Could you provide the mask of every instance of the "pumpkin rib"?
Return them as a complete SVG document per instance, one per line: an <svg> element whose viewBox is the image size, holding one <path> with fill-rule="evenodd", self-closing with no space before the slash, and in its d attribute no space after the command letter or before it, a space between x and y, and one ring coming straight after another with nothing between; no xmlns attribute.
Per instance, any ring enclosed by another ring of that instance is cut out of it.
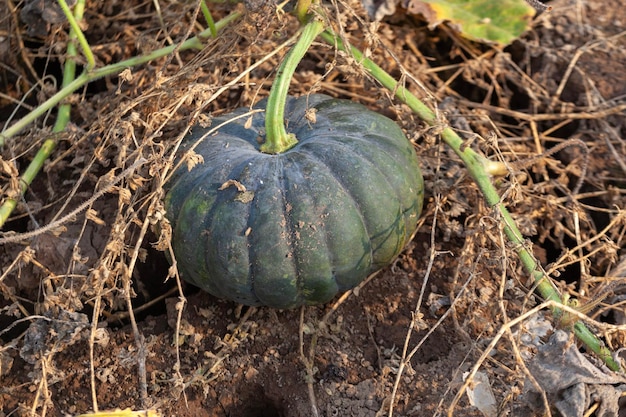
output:
<svg viewBox="0 0 626 417"><path fill-rule="evenodd" d="M202 245L198 250L204 248L206 267L214 272L212 280L216 281L221 297L235 298L240 302L250 302L248 283L249 261L249 255L238 242L247 241L245 234L247 220L245 204L235 200L241 193L233 186L228 187L220 190L220 185L214 183L213 187L217 197L213 205L207 214L210 219L210 223L206 224L207 228L203 232L207 234L207 240L214 236L221 236L213 245ZM237 165L232 166L230 171L225 174L225 182L232 179L242 182L247 182L242 178L243 173L255 158L242 158ZM236 230L236 233L224 233L231 230ZM224 280L225 276L232 277Z"/></svg>
<svg viewBox="0 0 626 417"><path fill-rule="evenodd" d="M360 218L366 233L369 235L369 231L366 224L365 219L362 213L361 203L355 198L353 194L342 179L333 176L333 178L350 197L357 209ZM309 154L298 151L294 149L293 153L297 153L308 159L313 159L318 162L322 164L326 167L329 173L334 174L334 167L327 164L328 162L318 157L318 155L314 152ZM306 146L306 148L315 151L315 148L312 146ZM312 145L310 144L304 144L300 147L303 148L307 145Z"/></svg>
<svg viewBox="0 0 626 417"><path fill-rule="evenodd" d="M421 205L414 211L415 200L411 195L418 195L423 194L424 188L422 176L417 161L411 158L415 152L412 147L407 147L406 152L396 152L401 149L396 146L397 144L389 141L385 135L374 134L370 133L365 138L376 137L376 140L366 140L365 142L371 144L371 143L380 144L385 142L391 145L391 150L396 151L393 155L387 152L387 147L384 148L378 147L380 153L384 153L387 157L388 161L398 162L402 163L402 170L412 165L415 170L415 175L407 176L403 176L403 180L412 180L406 182L405 186L401 186L390 179L389 174L393 170L381 170L377 164L373 164L376 169L389 180L389 189L395 192L395 197L402 202L402 213L406 218L406 214L415 211L421 212ZM344 143L340 143L354 155L359 155L369 161L371 156L371 152L363 152L363 147L351 147ZM331 136L329 143L338 144L341 142L334 141ZM407 240L414 233L407 231ZM402 161L397 161L398 157L402 157ZM405 202L412 202L412 205L405 204ZM353 137L353 135L347 134L346 137ZM363 138L356 137L357 140L363 140ZM399 128L394 123L394 127ZM411 144L408 140L406 144ZM381 141L377 139L384 139Z"/></svg>
<svg viewBox="0 0 626 417"><path fill-rule="evenodd" d="M254 298L254 302L248 303L251 305L262 305L263 301L260 299L255 290L255 279L254 262L251 261L257 258L256 248L262 246L254 242L256 230L256 226L253 220L256 216L256 210L258 210L259 196L262 192L266 181L262 180L267 178L270 170L270 164L266 163L266 156L257 152L248 160L248 165L251 166L250 170L252 171L257 167L261 169L253 175L252 172L245 179L239 176L239 180L245 187L247 183L248 189L254 189L254 195L251 201L245 204L248 208L245 218L246 228L243 232L247 242L246 246L248 250L248 261L247 287L248 291Z"/></svg>
<svg viewBox="0 0 626 417"><path fill-rule="evenodd" d="M176 195L184 197L179 205L176 201L170 203L169 207L170 211L174 212L178 211L185 197L192 193L199 183L204 183L207 177L213 177L220 167L227 167L232 170L232 163L226 163L229 157L241 159L257 156L259 152L237 152L238 147L243 142L242 139L228 136L225 138L206 138L215 141L209 147L207 140L203 141L193 151L202 156L205 161L194 166L191 170L187 170L185 166L180 167L169 180L169 189L173 189L177 190ZM227 143L231 146L225 151L226 155L219 156L215 150L216 147L225 149ZM189 140L195 143L195 138L193 135ZM209 171L202 169L205 167L211 167ZM199 137L204 134L200 132ZM236 145L232 146L234 141Z"/></svg>
<svg viewBox="0 0 626 417"><path fill-rule="evenodd" d="M282 214L285 224L284 223L285 238L288 239L287 244L292 261L295 273L295 286L297 289L297 298L293 301L297 304L302 299L302 278L299 273L299 268L298 255L295 249L295 232L293 222L289 213L287 198L287 194L286 181L287 181L283 159L285 154L279 154L276 158L280 163L280 179L281 185L280 189L281 193L281 200Z"/></svg>
<svg viewBox="0 0 626 417"><path fill-rule="evenodd" d="M400 152L396 142L389 141L386 135L370 134L369 135L378 138L375 140L366 140L362 137L357 136L350 133L344 133L343 137L370 146L375 146L378 152L384 154L387 160L398 162L396 158L401 157L404 162L413 163L404 152ZM300 147L302 148L319 145L319 142L324 141L331 145L342 147L342 150L353 155L356 152L368 160L375 153L367 151L363 152L362 150L367 148L356 146L350 146L344 142L338 141L331 131L314 137L316 142L304 141ZM382 175L387 175L383 171L376 167ZM389 150L395 151L391 154Z"/></svg>
<svg viewBox="0 0 626 417"><path fill-rule="evenodd" d="M295 276L295 286L297 289L298 296L296 300L294 300L296 304L302 301L303 297L303 291L305 287L304 281L305 277L300 272L302 267L301 264L299 251L296 247L297 243L295 226L292 215L290 213L293 208L289 209L288 202L288 195L290 192L288 175L285 171L285 164L281 163L281 189L283 198L282 202L283 210L283 215L286 221L285 228L288 232L290 253L293 258L296 273ZM287 158L284 153L278 157L284 163L283 158ZM295 152L289 152L289 157L291 157ZM298 164L295 164L296 168L299 168Z"/></svg>
<svg viewBox="0 0 626 417"><path fill-rule="evenodd" d="M254 238L252 226L253 227L252 219L255 217L255 204L258 198L258 193L255 193L254 197L248 205L248 213L246 217L246 222L247 228L244 233L247 239L248 257L249 260L255 259L255 249L256 245L253 244L252 239ZM255 299L251 305L262 305L262 302L257 295L255 291L255 276L252 261L249 262L248 281L248 286L250 293Z"/></svg>
<svg viewBox="0 0 626 417"><path fill-rule="evenodd" d="M336 171L324 161L320 159L316 153L311 153L308 157L317 161L327 168L329 173L331 174L331 178L335 181L350 199L354 206L359 217L365 236L371 236L370 227L363 213L363 203L356 198L350 187L349 188L342 178L338 177ZM369 261L367 261L370 270L374 262L374 248L369 244L368 253L364 253L358 263L360 264L367 256L369 253ZM350 287L350 284L340 283L340 287L345 291ZM332 263L336 263L335 259ZM329 232L327 231L327 237Z"/></svg>
<svg viewBox="0 0 626 417"><path fill-rule="evenodd" d="M172 243L182 277L186 280L190 280L195 285L201 286L197 276L206 270L204 258L200 263L195 253L183 249L187 241L183 242L175 238ZM190 196L180 208L178 219L172 222L174 225L172 232L174 236L184 235L185 230L189 224L193 224L194 217L188 214L189 210L199 208L195 201L195 196ZM199 263L199 267L191 273L188 274L184 267L187 263ZM201 247L200 241L203 240L199 237L193 240L199 244L194 247ZM203 223L210 219L205 215L200 222ZM211 282L210 287L214 286ZM178 249L180 245L181 250Z"/></svg>
<svg viewBox="0 0 626 417"><path fill-rule="evenodd" d="M301 194L306 196L310 204L299 204L308 208L307 214L313 210L317 210L316 216L325 220L316 225L322 230L318 235L323 236L324 242L318 242L324 245L326 260L324 267L328 266L325 273L329 275L318 279L318 283L324 279L327 285L333 285L335 294L338 289L346 289L354 287L354 270L369 270L371 265L371 256L364 255L358 260L354 260L353 251L345 249L350 245L354 246L356 242L346 242L345 237L348 233L337 233L339 237L332 235L338 230L351 230L358 229L358 235L368 237L366 226L358 203L351 194L338 180L333 169L325 164L318 164L319 160L308 153L296 152L290 152L289 159L305 180L308 176L303 170L306 164L316 167L316 171L308 181L303 181L301 185ZM359 217L358 225L337 221L337 212L352 212L351 219L355 215ZM339 190L341 194L333 195L333 199L319 191L323 184L327 184L330 190ZM289 193L294 188L290 184L296 176L293 171L289 171L285 188ZM316 227L315 218L311 216L308 227ZM356 265L362 265L364 261L368 265L364 268L356 269ZM303 288L313 282L309 280L300 284ZM294 233L302 233L302 229L294 228ZM347 260L353 260L347 269L345 264ZM346 206L341 210L337 208L340 204ZM326 212L322 212L322 205L325 205ZM287 200L292 200L289 194ZM320 252L316 249L312 253ZM296 161L297 156L301 158ZM300 262L300 267L304 263ZM333 226L329 226L331 222Z"/></svg>
<svg viewBox="0 0 626 417"><path fill-rule="evenodd" d="M305 98L287 98L287 129L300 140L293 148L276 156L259 152L259 139L264 138L264 112L222 126L217 134L199 143L194 151L205 159L189 172L182 165L168 180L165 204L173 229L173 243L183 278L219 297L250 305L266 305L277 308L290 308L305 304L317 304L329 301L339 292L353 288L371 273L392 261L412 236L422 204L423 183L416 155L401 129L391 120L367 110L365 106L324 96L315 95ZM213 123L221 123L250 109L243 108L232 113L215 118ZM187 140L193 144L207 131L196 127ZM317 122L313 123L305 117L305 110L317 108ZM191 146L183 143L181 152ZM264 107L261 101L255 108Z"/></svg>
<svg viewBox="0 0 626 417"><path fill-rule="evenodd" d="M389 190L392 196L397 198L392 182L377 166L370 162L369 155L352 152L351 157L359 157L361 164L367 168L356 170L339 165L329 167L332 172L344 175L336 175L335 179L348 194L352 195L359 212L362 218L380 218L380 213L375 214L371 211L378 209L378 199L384 199L387 204L390 200L380 196L381 189ZM374 191L364 189L365 185L357 180L354 184L347 183L344 177L352 175L352 171L363 171L367 173L366 177L371 180L374 176L370 171L376 171L377 176L384 181L385 185L372 187L379 191L375 196L370 197L369 193ZM336 153L349 150L345 144L336 140L328 140L324 145L315 143L308 147L312 154L317 156L318 152L332 155ZM366 221L365 226L367 234L373 240L379 241L383 244L389 244L388 237L393 231L387 228L374 227ZM372 252L379 261L373 260L373 268L388 263L390 256L387 252L383 252L378 248L372 246ZM406 208L401 204L397 205L398 212L391 216L397 220L390 224L396 223L399 216L405 217ZM321 163L327 164L325 159L315 158ZM394 257L398 253L397 246L393 249ZM367 196L366 200L356 197L355 195ZM340 148L334 151L330 148ZM370 213L363 213L366 209ZM406 241L406 237L401 240ZM407 242L402 242L402 246Z"/></svg>
<svg viewBox="0 0 626 417"><path fill-rule="evenodd" d="M219 267L224 270L228 270L228 266L219 264L216 260L220 260L219 251L223 250L223 242L220 241L217 245L211 245L210 237L219 226L214 225L218 212L227 212L232 219L232 207L239 208L239 202L231 203L238 193L234 186L218 190L227 180L236 180L242 183L248 182L242 178L243 170L252 165L258 165L253 161L258 158L258 154L238 155L228 163L224 157L221 164L212 165L213 171L202 171L201 166L196 166L200 173L187 188L188 192L182 205L197 205L196 201L201 193L206 198L209 194L214 196L213 202L210 206L209 210L203 213L204 218L189 231L200 236L206 236L205 239L195 239L198 244L189 246L197 261L192 263L196 265L201 264L203 272ZM218 281L214 278L208 281L212 284L212 293L221 298L228 297L233 298L233 294L241 293L241 282ZM184 275L190 275L194 283L202 282L202 272L183 268ZM219 170L218 181L207 181L207 177L212 179ZM184 210L180 212L179 219L190 215ZM176 228L184 231L186 223L178 221L181 226ZM216 158L208 157L204 164L214 162ZM204 257L199 253L195 254L195 251L204 251ZM248 284L245 292L250 292L251 288ZM231 228L230 222L222 222ZM230 165L233 160L237 160L234 165ZM244 302L239 296L237 301ZM246 296L245 302L251 302ZM222 276L214 273L213 276ZM206 248L213 248L207 251ZM245 233L245 229L240 232Z"/></svg>
<svg viewBox="0 0 626 417"><path fill-rule="evenodd" d="M377 269L386 264L397 255L398 245L405 246L404 237L400 243L397 238L395 242L388 240L393 234L397 235L393 226L397 227L400 215L404 210L403 204L397 204L395 213L389 212L389 207L385 207L381 213L379 207L382 200L386 206L394 201L393 185L385 174L364 155L354 153L350 156L359 157L364 168L358 170L366 173L368 181L367 187L373 189L364 189L361 181L356 180L355 184L348 184L341 174L337 176L342 185L348 192L367 197L361 198L355 197L356 201L360 200L359 205L363 217L370 219L379 219L385 215L387 222L383 225L373 225L369 221L368 234L372 243L372 269ZM340 168L334 172L350 175L352 170L345 168L340 164L336 164ZM375 185L371 187L371 181L376 181Z"/></svg>
<svg viewBox="0 0 626 417"><path fill-rule="evenodd" d="M254 255L251 259L255 260L251 267L254 285L253 292L262 304L273 305L282 308L286 307L285 298L289 298L289 302L299 295L297 291L291 291L284 283L290 276L295 277L297 270L293 258L288 255L292 252L292 243L285 238L291 236L287 229L288 219L285 201L282 167L282 158L279 156L266 159L267 164L266 169L267 174L263 179L263 185L256 190L255 199L251 202L254 206L254 217L249 220L250 234L249 249ZM285 274L280 277L276 276L277 270ZM295 293L288 296L284 292ZM277 292L283 293L277 298Z"/></svg>
<svg viewBox="0 0 626 417"><path fill-rule="evenodd" d="M357 209L357 211L365 232L369 237L370 231L364 217L362 204L354 195L346 185L346 184L342 179L335 176L334 178L341 187L351 199ZM304 156L309 158L314 159L320 163L327 168L329 172L334 173L334 167L328 165L326 161L318 157L317 152L316 154L315 144L308 144L306 143L301 146L301 148L305 148L305 147L314 151L310 154L303 154Z"/></svg>

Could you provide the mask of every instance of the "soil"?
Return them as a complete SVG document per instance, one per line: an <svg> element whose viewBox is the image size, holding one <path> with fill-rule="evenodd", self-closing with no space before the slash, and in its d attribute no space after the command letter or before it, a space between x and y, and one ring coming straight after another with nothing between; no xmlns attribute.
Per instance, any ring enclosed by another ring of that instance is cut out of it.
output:
<svg viewBox="0 0 626 417"><path fill-rule="evenodd" d="M248 1L248 12L198 51L181 51L96 80L64 101L72 104L71 124L61 133L50 133L56 112L43 116L1 147L2 202L15 194L18 177L47 138L53 137L58 144L0 234L0 416L68 416L103 410L150 410L163 416L428 416L565 415L562 389L552 392L537 373L533 360L559 328L570 333L574 325L552 317L548 308L524 315L541 302L512 245L506 244L497 215L487 206L460 159L439 140L440 126L428 127L367 75L353 58L317 42L297 70L291 93L304 94L314 91L358 101L396 120L414 143L421 160L428 194L417 235L395 262L331 304L288 311L248 307L217 299L177 279L167 260L168 237L163 219L163 184L178 142L188 127L266 96L281 55L269 55L296 32L298 25L292 16L278 14L270 3ZM472 148L495 160L507 161L509 174L492 178L533 252L559 287L590 308L579 309L593 319L589 326L613 352L626 347L625 313L626 281L624 270L626 179L626 12L620 0L555 0L551 12L534 17L531 30L505 48L469 42L444 25L429 29L426 23L400 9L379 24L371 24L358 0L327 7L334 25L341 20L348 41L371 52L372 58L431 105L438 105L443 127L446 118ZM0 89L0 120L10 125L57 91L66 58L67 30L54 2L0 3ZM87 2L83 29L100 68L190 37L205 22L192 3L115 1ZM595 396L580 406L591 415L616 415L626 383L606 382L595 373L595 382L615 390L615 407L606 412L607 397ZM486 407L469 394L486 377L494 400ZM216 21L232 10L244 10L243 4L217 3L209 5ZM592 353L579 348L600 373L616 378ZM464 378L478 364L473 384L463 388Z"/></svg>

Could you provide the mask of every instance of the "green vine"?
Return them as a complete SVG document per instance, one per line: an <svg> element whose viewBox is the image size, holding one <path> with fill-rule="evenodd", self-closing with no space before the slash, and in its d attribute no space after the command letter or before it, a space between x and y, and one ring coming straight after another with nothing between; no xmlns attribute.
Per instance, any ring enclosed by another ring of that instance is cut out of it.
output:
<svg viewBox="0 0 626 417"><path fill-rule="evenodd" d="M201 10L207 23L209 31L210 31L211 37L216 38L217 36L217 31L218 31L211 13L207 5L205 0L201 0L200 7L201 5Z"/></svg>
<svg viewBox="0 0 626 417"><path fill-rule="evenodd" d="M469 147L465 146L462 139L449 127L445 127L441 134L443 140L461 159L481 191L487 203L499 217L503 226L503 230L508 239L513 243L514 248L524 267L533 279L537 290L544 299L562 303L563 298L554 284L533 255L525 240L492 183L491 178L486 168L492 169L492 163ZM405 104L421 119L429 125L434 127L440 124L436 114L427 106L373 61L365 57L359 49L353 46L347 47L343 42L331 29L321 32L321 37L329 44L342 51L350 53L363 67L374 78L390 91L394 93L395 97ZM591 332L584 323L577 321L573 327L574 333L583 344L601 358L611 370L618 371L622 368L614 359L610 350L603 345L596 335ZM295 13L302 24L308 17L308 8L311 4L311 0L299 0L296 6ZM551 310L556 317L561 316L564 312L556 305ZM308 23L305 28L312 24Z"/></svg>
<svg viewBox="0 0 626 417"><path fill-rule="evenodd" d="M536 260L512 217L502 202L499 194L491 182L491 178L485 169L485 158L463 144L463 140L450 128L446 127L441 134L442 139L461 159L481 191L487 203L501 219L504 233L513 244L514 248L524 267L534 280L537 290L544 299L561 303L563 298L556 287ZM367 58L355 47L346 48L343 42L332 31L328 30L320 35L328 43L335 46L340 50L350 53L369 73L373 77L389 90L394 93L395 97L408 106L425 122L431 126L437 126L439 122L435 113L374 62ZM606 348L598 338L580 321L573 326L574 333L582 343L604 361L611 370L620 371L620 366L614 359L610 350ZM562 310L557 307L552 307L553 314L562 315Z"/></svg>
<svg viewBox="0 0 626 417"><path fill-rule="evenodd" d="M67 59L64 65L62 85L63 88L71 84L75 77L77 63L76 58L78 54L76 44L77 40L82 46L88 61L88 66L93 67L95 61L77 22L81 19L84 13L85 0L81 0L76 3L73 14L72 13L64 0L59 0L62 9L66 14L70 23L70 28L66 54L67 54ZM19 184L19 194L23 195L46 161L56 147L56 139L52 138L48 138L44 142L23 174ZM53 134L58 133L63 131L69 122L71 111L71 104L67 103L63 103L59 106L56 120L52 130ZM4 224L17 205L18 198L8 198L0 208L0 227ZM3 138L5 134L0 135L0 147L4 143Z"/></svg>
<svg viewBox="0 0 626 417"><path fill-rule="evenodd" d="M135 57L96 69L90 68L90 50L82 33L75 31L75 27L80 30L79 26L70 24L70 38L67 49L68 58L64 68L62 88L58 92L7 129L0 132L0 147L4 147L5 141L13 137L55 106L59 105L58 115L52 132L60 132L64 130L70 118L71 104L61 102L80 88L95 80L110 75L118 74L127 69L168 55L176 51L180 51L203 48L202 39L213 37L213 33L222 29L242 15L238 12L233 12L197 35L178 45L172 45L154 51L146 55ZM6 199L0 208L0 229L4 225L15 208L19 199L26 191L56 146L56 140L49 137L43 144L21 177L19 183L19 194ZM75 78L77 50L76 45L77 41L81 44L81 48L87 57L88 65L84 72ZM80 0L74 8L73 17L74 22L80 20L84 11L84 0Z"/></svg>
<svg viewBox="0 0 626 417"><path fill-rule="evenodd" d="M79 0L74 7L74 12L72 12L67 4L66 0L58 0L59 4L67 19L70 25L69 39L70 39L67 52L72 61L73 61L76 56L76 42L79 43L87 61L87 71L95 67L95 59L88 42L83 33L78 22L83 16L85 8L85 0Z"/></svg>

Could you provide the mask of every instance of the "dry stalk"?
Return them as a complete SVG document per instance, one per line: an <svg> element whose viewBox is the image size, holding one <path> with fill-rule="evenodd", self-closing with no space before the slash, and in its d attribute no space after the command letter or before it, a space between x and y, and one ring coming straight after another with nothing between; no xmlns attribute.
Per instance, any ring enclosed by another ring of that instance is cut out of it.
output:
<svg viewBox="0 0 626 417"><path fill-rule="evenodd" d="M546 272L550 276L556 271L569 265L580 261L581 259L573 256L575 253L597 241L606 237L609 231L619 224L623 222L626 217L626 210L619 210L607 226L592 237L574 247L567 250ZM590 258L595 252L606 250L602 247L599 247L584 255L583 259ZM575 259L571 261L567 260Z"/></svg>
<svg viewBox="0 0 626 417"><path fill-rule="evenodd" d="M105 281L102 276L101 278L96 281L97 288L96 286L95 291L96 297L95 297L90 330L89 345L89 356L90 378L90 390L93 410L96 414L99 409L98 404L96 383L95 360L94 350L97 328L97 324L99 320L102 299L102 295Z"/></svg>
<svg viewBox="0 0 626 417"><path fill-rule="evenodd" d="M441 195L436 192L435 199L434 210L430 236L430 246L429 261L425 273L417 303L412 314L413 316L406 334L400 362L390 397L389 404L389 417L393 416L393 409L397 392L402 374L406 365L411 358L407 356L409 342L417 319L421 316L420 310L427 285L434 262L438 252L434 249L436 246L436 238L435 234L438 215L441 205ZM441 159L438 158L436 173L440 172L441 163Z"/></svg>
<svg viewBox="0 0 626 417"><path fill-rule="evenodd" d="M311 358L315 351L315 347L317 339L314 334L309 348L308 357L304 353L304 335L305 331L304 318L306 307L302 306L300 310L299 337L299 351L301 360L305 366L307 390L311 409L311 413L313 417L319 417L319 414L316 397L313 387L314 377L314 358Z"/></svg>
<svg viewBox="0 0 626 417"><path fill-rule="evenodd" d="M142 408L148 408L147 379L145 361L146 357L145 342L145 338L140 332L138 328L133 310L131 295L132 293L131 289L132 275L141 247L144 238L151 223L151 216L160 199L158 193L153 194L153 200L147 215L144 219L138 238L136 239L135 246L131 254L130 262L127 267L123 269L125 276L123 276L124 292L127 304L127 308L138 352L137 356L138 362L139 391Z"/></svg>
<svg viewBox="0 0 626 417"><path fill-rule="evenodd" d="M140 157L134 163L112 179L101 186L101 188L93 194L94 195L66 215L54 221L31 232L17 233L4 233L2 238L0 238L0 245L5 245L9 243L15 243L33 238L47 232L51 232L69 222L73 221L77 215L91 206L93 203L104 195L112 191L119 182L128 177L136 170L150 161L147 159Z"/></svg>
<svg viewBox="0 0 626 417"><path fill-rule="evenodd" d="M600 39L589 42L577 49L561 79L561 81L553 96L552 103L554 105L565 89L566 85L569 80L572 73L575 68L578 61L584 53L592 51L595 47L617 40L626 35L626 30L621 32L607 38Z"/></svg>
<svg viewBox="0 0 626 417"><path fill-rule="evenodd" d="M457 102L470 108L480 109L525 121L533 121L538 122L545 121L568 120L566 121L579 120L593 120L606 118L610 116L626 112L626 103L622 103L609 106L607 105L597 108L600 106L593 106L586 108L581 108L578 112L550 113L544 113L530 114L497 106L474 102L462 99Z"/></svg>
<svg viewBox="0 0 626 417"><path fill-rule="evenodd" d="M41 417L45 417L47 410L47 405L50 397L50 393L48 387L47 378L48 372L48 368L47 364L52 361L53 352L51 352L45 357L40 359L39 363L41 367L41 379L37 389L37 391L31 407L31 415L35 417L39 404L39 400L43 395L43 401L42 408Z"/></svg>
<svg viewBox="0 0 626 417"><path fill-rule="evenodd" d="M509 328L506 332L506 334L513 349L516 362L521 368L523 373L540 394L548 417L551 417L549 403L546 392L541 387L526 365L519 349L518 342ZM498 291L498 303L502 317L502 321L507 324L510 320L504 302L504 293L506 286L508 266L508 255L506 249L506 240L503 231L499 231L501 254L502 265L501 267L502 271L500 283Z"/></svg>
<svg viewBox="0 0 626 417"><path fill-rule="evenodd" d="M413 312L413 320L411 320L404 342L401 358L389 401L389 417L392 417L395 400L396 395L405 366L410 360L417 349L408 353L408 347L412 333L417 321L421 321L422 315L420 311L425 291L435 259L439 252L435 251L435 233L438 213L440 205L440 195L436 194L435 211L433 217L433 224L431 228L431 248L429 256L429 261L425 273L418 300ZM430 329L433 331L437 328L440 322L439 322ZM417 344L421 347L421 342ZM425 336L422 340L426 340ZM428 336L431 332L429 331Z"/></svg>
<svg viewBox="0 0 626 417"><path fill-rule="evenodd" d="M607 133L604 135L605 142L611 153L611 155L618 164L622 172L622 173L626 175L626 162L624 159L624 155L620 152L618 152L614 145L612 140L622 144L622 147L624 141L618 133L615 128L610 125L606 120L598 120L603 132Z"/></svg>

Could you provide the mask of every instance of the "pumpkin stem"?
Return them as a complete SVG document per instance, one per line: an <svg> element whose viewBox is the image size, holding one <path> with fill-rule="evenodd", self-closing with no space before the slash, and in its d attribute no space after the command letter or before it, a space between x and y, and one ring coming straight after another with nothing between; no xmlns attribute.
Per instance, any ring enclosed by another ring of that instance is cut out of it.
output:
<svg viewBox="0 0 626 417"><path fill-rule="evenodd" d="M294 9L293 14L297 17L301 24L306 24L310 16L309 14L309 10L314 0L298 0Z"/></svg>
<svg viewBox="0 0 626 417"><path fill-rule="evenodd" d="M285 114L285 106L290 83L297 66L302 59L314 40L324 29L324 24L317 19L313 19L305 25L300 37L296 43L288 53L282 62L277 72L277 76L271 88L266 108L266 118L265 122L266 132L265 142L261 145L260 150L265 153L274 154L282 153L294 146L297 142L295 135L286 131L284 118Z"/></svg>

